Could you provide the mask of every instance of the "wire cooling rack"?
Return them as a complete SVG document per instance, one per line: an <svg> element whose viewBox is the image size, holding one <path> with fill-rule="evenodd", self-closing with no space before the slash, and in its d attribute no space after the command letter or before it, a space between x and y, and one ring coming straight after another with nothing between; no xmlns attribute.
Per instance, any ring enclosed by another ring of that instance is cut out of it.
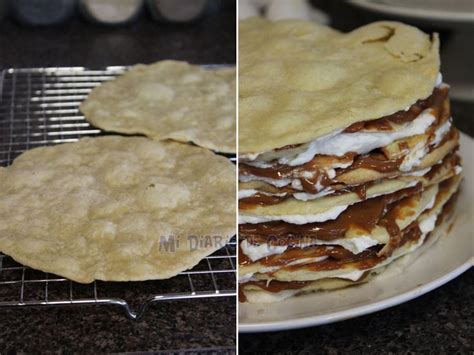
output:
<svg viewBox="0 0 474 355"><path fill-rule="evenodd" d="M234 238L225 247L204 259L195 267L170 279L140 282L105 282L97 281L90 284L79 284L59 276L32 269L15 262L11 257L0 253L0 307L99 305L109 304L122 306L130 318L135 319L141 318L150 304L158 301L221 297L236 297L236 243ZM60 68L7 69L0 72L0 166L7 166L24 151L35 147L75 141L84 136L94 136L103 135L102 131L91 126L79 112L78 107L94 87L123 73L127 67L108 67L103 70L91 70L81 67ZM227 155L230 160L235 161L235 156Z"/></svg>

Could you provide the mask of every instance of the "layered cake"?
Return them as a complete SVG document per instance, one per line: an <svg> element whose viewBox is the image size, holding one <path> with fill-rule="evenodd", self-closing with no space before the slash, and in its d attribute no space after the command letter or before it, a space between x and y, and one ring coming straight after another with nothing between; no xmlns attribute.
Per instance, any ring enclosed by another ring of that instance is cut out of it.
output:
<svg viewBox="0 0 474 355"><path fill-rule="evenodd" d="M346 33L303 21L270 21L254 18L240 23L239 56L239 266L240 301L253 303L276 302L303 293L340 288L366 282L399 258L413 252L423 245L442 218L443 213L454 199L462 177L461 161L458 154L459 132L453 125L449 105L449 86L443 82L440 68L438 36L426 34L413 27L396 22L377 22Z"/></svg>

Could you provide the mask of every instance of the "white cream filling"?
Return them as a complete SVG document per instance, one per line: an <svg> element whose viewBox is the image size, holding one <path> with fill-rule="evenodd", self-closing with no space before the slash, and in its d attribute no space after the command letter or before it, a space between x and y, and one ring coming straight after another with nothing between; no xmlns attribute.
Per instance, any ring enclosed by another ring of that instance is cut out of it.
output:
<svg viewBox="0 0 474 355"><path fill-rule="evenodd" d="M442 139L449 130L450 130L452 124L451 119L451 118L448 120L439 127L438 128L435 132L435 135L433 140L431 143L431 145L436 146L438 146Z"/></svg>
<svg viewBox="0 0 474 355"><path fill-rule="evenodd" d="M245 189L243 190L239 190L238 193L238 198L240 199L250 197L260 192L254 189Z"/></svg>
<svg viewBox="0 0 474 355"><path fill-rule="evenodd" d="M354 152L360 154L365 154L374 149L388 145L396 140L423 133L437 119L433 116L431 108L422 112L416 119L412 121L403 128L399 130L391 132L365 132L361 131L353 133L343 133L337 132L319 138L307 144L306 150L298 154L285 157L278 159L278 163L292 166L296 166L301 165L313 159L315 155L320 154L341 156L349 152ZM249 181L258 180L266 182L277 187L283 187L291 184L295 189L301 189L301 185L299 180L283 179L273 179L251 175L239 176L240 181ZM405 159L400 168L403 171L407 171L418 164L426 153L426 149L420 146L419 148L412 151ZM329 179L333 174L335 177L335 170L331 167L327 172ZM345 167L350 166L350 163L341 164L334 165L334 168ZM439 134L446 128L443 124L437 132L442 128ZM255 165L255 161L245 163Z"/></svg>
<svg viewBox="0 0 474 355"><path fill-rule="evenodd" d="M403 174L405 176L414 176L419 177L424 175L430 171L431 169L431 167L429 167L421 170L410 172Z"/></svg>
<svg viewBox="0 0 474 355"><path fill-rule="evenodd" d="M404 159L399 168L400 170L405 172L413 169L419 165L428 152L428 146L437 146L441 141L445 135L450 129L451 125L451 120L448 120L442 125L436 129L433 141L426 144L423 142L418 143L409 153Z"/></svg>
<svg viewBox="0 0 474 355"><path fill-rule="evenodd" d="M239 215L239 224L243 224L247 223L254 224L272 221L279 220L289 223L301 225L302 224L312 223L317 222L322 222L335 219L345 210L350 206L348 205L339 205L341 206L336 206L323 212L318 214L308 215L274 215L276 216L268 215L245 215L243 214Z"/></svg>
<svg viewBox="0 0 474 355"><path fill-rule="evenodd" d="M284 187L289 185L293 188L297 190L303 190L301 182L298 178L300 177L310 179L314 176L314 172L308 171L304 171L300 173L300 176L295 176L295 179L287 179L289 178L276 179L264 177L253 175L239 175L239 180L243 182L258 181L262 181L272 185L276 187ZM320 169L329 179L333 179L336 175L334 168L345 167L350 166L351 162L347 164L334 164L333 168L331 167ZM320 178L315 184L315 188L319 191L325 188L321 183L322 175Z"/></svg>
<svg viewBox="0 0 474 355"><path fill-rule="evenodd" d="M361 236L353 238L342 238L328 241L320 240L314 240L309 242L298 244L302 248L314 245L339 245L355 254L357 254L371 247L380 243L378 240L374 239L367 235L363 235L365 236Z"/></svg>
<svg viewBox="0 0 474 355"><path fill-rule="evenodd" d="M259 245L250 244L247 240L243 240L240 244L241 249L244 255L246 255L250 260L255 261L268 256L283 253L289 247L285 246L272 246L267 243L263 243Z"/></svg>
<svg viewBox="0 0 474 355"><path fill-rule="evenodd" d="M417 216L417 219L419 215L425 211L432 208L434 206L436 199L436 195L438 194L435 194L427 205L424 207L423 208Z"/></svg>
<svg viewBox="0 0 474 355"><path fill-rule="evenodd" d="M324 260L328 258L327 256L322 256L318 257L304 258L297 260L293 261L287 264L286 265L286 266L290 266L302 264L306 264L319 262ZM272 266L274 267L267 267L259 269L256 273L269 273L277 270L281 267L277 266ZM239 276L239 281L240 283L252 280L255 273L250 273Z"/></svg>
<svg viewBox="0 0 474 355"><path fill-rule="evenodd" d="M426 142L420 142L411 150L409 154L405 156L399 168L400 171L407 172L412 170L421 163L423 157L427 154L428 148L425 143Z"/></svg>
<svg viewBox="0 0 474 355"><path fill-rule="evenodd" d="M311 200L322 197L328 195L329 195L335 192L335 190L331 189L324 189L315 194L311 194L302 192L294 193L293 196L294 198L302 201L306 201Z"/></svg>
<svg viewBox="0 0 474 355"><path fill-rule="evenodd" d="M250 161L245 161L245 164L259 168L271 168L274 164L270 162L265 161L253 160L248 160ZM245 155L244 155L245 157L247 156ZM257 155L258 157L258 154Z"/></svg>
<svg viewBox="0 0 474 355"><path fill-rule="evenodd" d="M419 227L422 233L426 234L430 232L434 229L437 218L437 216L438 215L434 214L427 218L426 218L419 223Z"/></svg>
<svg viewBox="0 0 474 355"><path fill-rule="evenodd" d="M299 183L299 180L284 179L273 179L264 177L260 177L252 175L239 175L239 180L243 182L247 182L256 180L265 182L270 184L276 187L283 187L292 184L293 181L298 181Z"/></svg>
<svg viewBox="0 0 474 355"><path fill-rule="evenodd" d="M311 200L331 194L336 191L332 189L325 189L315 194L303 193L295 193L291 196L299 200L306 201ZM271 193L260 191L253 189L246 189L242 190L239 190L238 194L238 198L241 199L253 196L257 194L257 193L270 196L274 196L279 197L284 196L288 193Z"/></svg>
<svg viewBox="0 0 474 355"><path fill-rule="evenodd" d="M333 133L319 138L309 143L306 150L295 156L283 157L279 159L279 163L294 166L301 165L313 159L316 154L331 155L341 156L349 152L354 152L360 154L365 154L374 149L382 147L391 143L396 140L423 133L436 119L431 109L425 109L419 116L399 130L388 132L368 132L360 131L352 133Z"/></svg>
<svg viewBox="0 0 474 355"><path fill-rule="evenodd" d="M339 168L346 168L352 165L353 161L349 161L351 162L343 163L335 163L330 166L330 167L334 169Z"/></svg>
<svg viewBox="0 0 474 355"><path fill-rule="evenodd" d="M341 274L338 275L337 278L348 279L354 281L356 281L360 279L367 270L354 270L352 271L347 273Z"/></svg>
<svg viewBox="0 0 474 355"><path fill-rule="evenodd" d="M457 165L456 167L455 165L455 174L458 175L462 172L463 169L462 166Z"/></svg>
<svg viewBox="0 0 474 355"><path fill-rule="evenodd" d="M254 273L250 273L248 274L240 275L239 278L239 283L242 283L250 281L255 280L253 277Z"/></svg>
<svg viewBox="0 0 474 355"><path fill-rule="evenodd" d="M313 171L302 171L300 174L300 175L302 178L311 179L314 177L315 172ZM320 183L319 179L317 183Z"/></svg>
<svg viewBox="0 0 474 355"><path fill-rule="evenodd" d="M244 189L238 191L238 198L241 199L253 196L257 194L257 193L260 194L271 196L275 196L279 197L284 196L287 194L285 193L270 193L253 189Z"/></svg>
<svg viewBox="0 0 474 355"><path fill-rule="evenodd" d="M300 180L296 179L292 181L291 186L294 189L299 190L303 190L303 188Z"/></svg>
<svg viewBox="0 0 474 355"><path fill-rule="evenodd" d="M299 248L303 248L316 245L339 245L355 254L357 254L371 247L380 243L379 241L368 236L359 236L361 237L349 238L341 238L328 241L315 239L311 239L306 242L298 243L293 244L293 247ZM277 255L281 254L287 250L289 246L274 246L267 243L263 243L259 245L255 245L243 240L240 244L243 254L253 261L256 261L271 255Z"/></svg>

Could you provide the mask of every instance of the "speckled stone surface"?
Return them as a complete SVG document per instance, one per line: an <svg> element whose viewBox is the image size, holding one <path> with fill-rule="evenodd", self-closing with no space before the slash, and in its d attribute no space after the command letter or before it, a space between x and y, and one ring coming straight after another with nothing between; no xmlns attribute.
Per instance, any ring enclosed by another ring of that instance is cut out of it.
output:
<svg viewBox="0 0 474 355"><path fill-rule="evenodd" d="M132 321L127 318L121 308L114 306L84 306L83 307L0 310L0 353L17 352L35 353L40 352L79 352L84 353L153 351L175 349L195 349L218 348L230 350L235 347L235 301L231 298L165 302L152 306L141 321Z"/></svg>

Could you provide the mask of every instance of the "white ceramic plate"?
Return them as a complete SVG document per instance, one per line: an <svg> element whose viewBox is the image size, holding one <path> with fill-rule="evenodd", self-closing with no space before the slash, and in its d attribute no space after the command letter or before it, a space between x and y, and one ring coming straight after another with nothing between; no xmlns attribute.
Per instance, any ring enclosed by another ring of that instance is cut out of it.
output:
<svg viewBox="0 0 474 355"><path fill-rule="evenodd" d="M461 134L461 151L464 167L464 179L456 207L455 223L448 235L439 229L437 233L443 233L435 244L418 250L414 253L399 260L396 265L392 266L369 282L360 286L335 291L315 293L293 298L282 302L270 304L239 304L239 332L263 332L306 327L325 324L351 318L385 309L413 299L439 287L458 276L472 266L473 254L474 215L473 211L474 191L474 162L472 156L474 149L474 140L463 134Z"/></svg>
<svg viewBox="0 0 474 355"><path fill-rule="evenodd" d="M445 21L463 23L474 23L474 6L472 0L457 0L453 1L441 0L350 0L355 5L373 11L385 14L410 18L430 20Z"/></svg>

